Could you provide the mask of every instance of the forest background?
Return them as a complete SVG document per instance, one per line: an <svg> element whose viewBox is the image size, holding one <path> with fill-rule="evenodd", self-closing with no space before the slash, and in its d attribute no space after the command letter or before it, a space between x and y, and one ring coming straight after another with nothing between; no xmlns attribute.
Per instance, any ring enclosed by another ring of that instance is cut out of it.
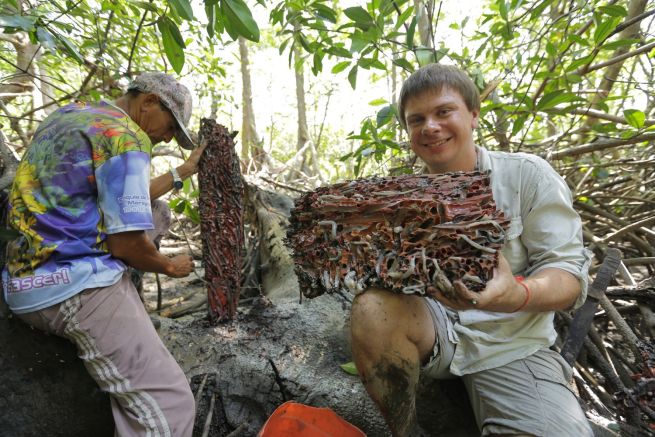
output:
<svg viewBox="0 0 655 437"><path fill-rule="evenodd" d="M377 0L355 2L316 0L253 1L235 0L4 0L0 10L0 120L10 153L21 156L40 121L54 109L75 99L91 100L122 95L130 78L143 71L167 71L180 77L194 92L195 107L192 130L198 129L200 117L211 117L235 131L244 174L254 183L293 192L344 179L369 175L411 172L416 164L395 116L396 96L403 79L420 66L430 62L454 63L469 72L482 93L481 127L476 134L477 143L492 149L530 152L543 156L565 177L586 223L585 236L601 256L607 243L622 241L633 256L653 256L653 169L655 132L653 78L655 8L647 0L489 0L485 1ZM197 222L196 191L190 181L170 202L176 211ZM184 153L174 143L156 148L155 172L164 172Z"/></svg>
<svg viewBox="0 0 655 437"><path fill-rule="evenodd" d="M609 394L642 388L633 376L645 374L637 339L655 338L654 288L655 244L655 92L655 3L644 0L374 0L366 1L288 0L0 0L0 157L3 169L0 189L5 189L12 181L15 162L25 151L40 121L56 108L73 101L114 98L124 93L130 78L144 71L165 71L178 76L192 91L196 103L190 130L197 131L202 117L214 118L234 132L246 185L246 202L258 212L250 215L245 260L259 260L259 247L270 262L274 241L283 247L285 216L256 201L262 188L292 197L323 184L364 176L397 174L421 170L396 119L396 97L403 80L415 69L430 62L454 64L468 71L482 94L481 124L475 135L477 143L493 150L530 152L542 156L565 178L583 222L584 243L596 254L592 274L611 246L622 250L619 286L607 290L606 315L599 313L589 335L596 346L585 343L597 371L584 358L579 369L586 382L577 381L584 400L613 421L618 403ZM186 180L184 189L168 198L178 218L175 231L197 241L199 235L196 181ZM284 248L277 264L251 263L259 273L245 276L243 288L266 294L269 282L285 290L281 267L294 271ZM155 148L153 162L156 175L181 162L185 152L173 143ZM654 430L652 405L643 415L637 410L647 404L635 400L620 429ZM567 327L567 315L558 313L559 326ZM197 309L192 302L177 315ZM259 275L253 287L247 278ZM268 238L275 225L277 238ZM257 234L268 243L259 245Z"/></svg>

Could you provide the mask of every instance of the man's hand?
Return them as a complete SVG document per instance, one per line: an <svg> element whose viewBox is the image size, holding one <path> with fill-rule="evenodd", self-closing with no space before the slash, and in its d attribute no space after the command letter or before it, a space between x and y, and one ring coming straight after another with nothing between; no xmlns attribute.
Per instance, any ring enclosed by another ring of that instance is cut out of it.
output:
<svg viewBox="0 0 655 437"><path fill-rule="evenodd" d="M474 292L470 290L460 281L456 281L452 284L455 297L451 299L447 298L441 290L432 289L432 294L436 299L445 305L457 310L470 309L481 309L490 311L507 312L511 312L517 309L525 302L526 292L522 285L518 284L512 273L509 263L500 252L498 265L494 270L493 279L487 283L486 289L480 292Z"/></svg>
<svg viewBox="0 0 655 437"><path fill-rule="evenodd" d="M154 244L149 240L144 231L130 231L107 235L107 240L109 252L115 257L122 260L128 265L139 270L165 274L169 276L178 278L187 276L193 271L194 267L192 256L186 255L180 255L170 258L160 254Z"/></svg>
<svg viewBox="0 0 655 437"><path fill-rule="evenodd" d="M183 180L197 173L199 161L207 145L206 141L205 143L194 149L189 157L183 164L176 168L179 177ZM151 201L158 198L173 189L173 177L169 171L151 180L149 192Z"/></svg>
<svg viewBox="0 0 655 437"><path fill-rule="evenodd" d="M189 275L194 269L194 265L193 258L189 255L178 255L170 259L170 266L167 270L166 275L170 277L177 278L185 277Z"/></svg>
<svg viewBox="0 0 655 437"><path fill-rule="evenodd" d="M184 179L198 172L198 164L203 152L207 146L208 142L204 141L200 146L193 150L187 160L183 164L178 167L178 172L181 178Z"/></svg>

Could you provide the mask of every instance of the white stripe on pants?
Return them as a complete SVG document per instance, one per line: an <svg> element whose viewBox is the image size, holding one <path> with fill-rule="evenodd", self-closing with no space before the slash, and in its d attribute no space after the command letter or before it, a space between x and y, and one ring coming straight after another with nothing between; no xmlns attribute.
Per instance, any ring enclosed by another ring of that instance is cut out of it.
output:
<svg viewBox="0 0 655 437"><path fill-rule="evenodd" d="M16 315L28 324L71 340L78 347L78 355L84 362L86 368L102 390L109 393L118 436L186 437L192 434L195 412L195 402L185 375L161 341L134 288L127 275L123 275L120 281L109 287L89 289L61 303L37 312Z"/></svg>

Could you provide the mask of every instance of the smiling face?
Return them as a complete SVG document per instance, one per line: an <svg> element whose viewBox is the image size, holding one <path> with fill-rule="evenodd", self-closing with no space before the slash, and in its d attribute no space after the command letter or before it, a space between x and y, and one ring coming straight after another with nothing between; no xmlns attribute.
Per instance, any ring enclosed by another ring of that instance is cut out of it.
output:
<svg viewBox="0 0 655 437"><path fill-rule="evenodd" d="M468 109L460 93L447 86L443 86L440 90L429 90L408 98L404 107L404 113L412 150L424 161L431 173L439 173L459 171L471 171L475 169L476 161L476 152L473 140L473 129L477 128L479 111Z"/></svg>

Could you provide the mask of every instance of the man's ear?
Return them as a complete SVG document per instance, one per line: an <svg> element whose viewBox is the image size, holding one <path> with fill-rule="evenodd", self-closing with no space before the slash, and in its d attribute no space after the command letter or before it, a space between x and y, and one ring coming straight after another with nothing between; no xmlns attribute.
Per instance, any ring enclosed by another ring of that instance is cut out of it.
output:
<svg viewBox="0 0 655 437"><path fill-rule="evenodd" d="M146 93L143 98L143 102L144 106L149 106L156 105L158 106L160 101L159 97L156 94L152 93Z"/></svg>
<svg viewBox="0 0 655 437"><path fill-rule="evenodd" d="M478 128L479 124L479 110L476 109L476 110L471 111L472 117L471 124L471 128L474 129Z"/></svg>

